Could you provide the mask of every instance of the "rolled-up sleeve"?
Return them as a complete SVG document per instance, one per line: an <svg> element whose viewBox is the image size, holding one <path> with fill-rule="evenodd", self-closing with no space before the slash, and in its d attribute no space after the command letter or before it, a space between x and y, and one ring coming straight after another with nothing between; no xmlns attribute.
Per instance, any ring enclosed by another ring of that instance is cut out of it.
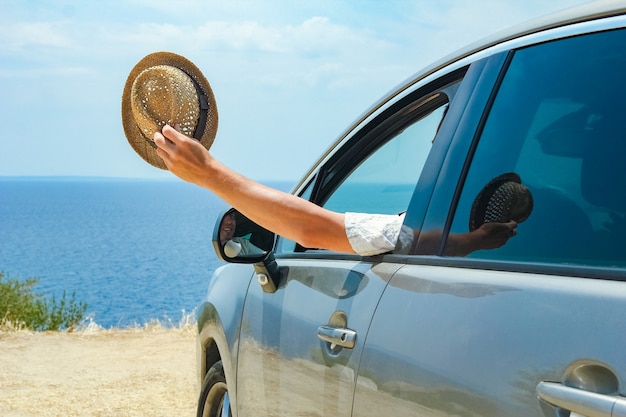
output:
<svg viewBox="0 0 626 417"><path fill-rule="evenodd" d="M364 256L369 256L392 251L395 247L399 237L402 225L404 219L404 215L390 215L358 213L347 212L345 215L345 224L346 234L353 249L357 254Z"/></svg>

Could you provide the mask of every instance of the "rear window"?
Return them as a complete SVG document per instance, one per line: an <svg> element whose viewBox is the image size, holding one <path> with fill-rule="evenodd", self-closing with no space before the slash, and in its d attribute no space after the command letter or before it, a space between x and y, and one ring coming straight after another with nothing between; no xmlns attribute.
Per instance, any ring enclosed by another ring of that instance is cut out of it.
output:
<svg viewBox="0 0 626 417"><path fill-rule="evenodd" d="M468 233L468 224L475 198L484 186L494 178L505 173L515 172L532 193L533 209L529 217L517 226L517 234L499 249L474 251L469 257L490 259L620 267L626 266L626 85L624 78L626 71L626 30L617 30L555 41L517 51L513 57L488 117L473 158L451 229L452 233Z"/></svg>

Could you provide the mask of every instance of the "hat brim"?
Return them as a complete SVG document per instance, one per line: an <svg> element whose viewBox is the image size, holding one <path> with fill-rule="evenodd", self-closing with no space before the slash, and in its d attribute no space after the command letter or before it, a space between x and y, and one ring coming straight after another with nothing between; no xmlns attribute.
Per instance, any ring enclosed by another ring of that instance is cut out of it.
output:
<svg viewBox="0 0 626 417"><path fill-rule="evenodd" d="M509 182L522 184L520 176L518 174L511 172L499 176L491 180L479 193L472 204L469 222L469 230L472 231L476 230L486 222L486 215L491 199L500 187ZM517 207L511 207L508 212L506 218L502 219L503 223L513 220L520 223L526 220L530 215L533 207L532 196L526 187L518 187L524 190L521 194L526 198L520 199L524 202ZM515 203L514 199L511 203Z"/></svg>
<svg viewBox="0 0 626 417"><path fill-rule="evenodd" d="M206 149L210 148L216 136L218 124L218 115L215 97L208 81L196 65L184 57L170 52L156 52L146 56L137 63L131 71L126 81L122 96L122 122L125 135L133 150L143 159L150 164L158 168L167 170L167 166L158 155L152 143L147 140L141 131L133 116L131 104L131 93L133 84L138 75L148 68L160 65L172 66L183 71L194 80L206 96L209 107L202 136L198 140Z"/></svg>

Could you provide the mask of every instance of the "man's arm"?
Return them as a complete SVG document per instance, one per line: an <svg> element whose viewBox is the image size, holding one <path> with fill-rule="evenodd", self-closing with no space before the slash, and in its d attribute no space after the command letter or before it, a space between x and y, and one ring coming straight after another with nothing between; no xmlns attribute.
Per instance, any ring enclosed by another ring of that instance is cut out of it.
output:
<svg viewBox="0 0 626 417"><path fill-rule="evenodd" d="M253 221L283 237L293 240L306 247L320 248L347 253L354 253L346 235L343 214L330 211L301 198L258 183L230 169L212 157L208 151L198 142L187 137L170 126L165 126L161 132L154 133L154 140L157 147L157 153L163 160L168 168L173 174L186 181L208 189Z"/></svg>
<svg viewBox="0 0 626 417"><path fill-rule="evenodd" d="M330 211L301 198L258 183L230 169L212 157L208 151L198 142L187 137L170 126L165 126L162 132L155 133L154 138L158 154L172 173L186 181L208 189L253 221L276 234L297 242L306 247L317 248L346 253L355 253L346 234L344 214ZM451 256L464 256L476 250L497 248L505 244L509 238L515 235L517 225L514 221L506 223L489 223L470 233L449 234L444 255ZM422 232L425 239L422 244L423 254L436 254L441 231Z"/></svg>

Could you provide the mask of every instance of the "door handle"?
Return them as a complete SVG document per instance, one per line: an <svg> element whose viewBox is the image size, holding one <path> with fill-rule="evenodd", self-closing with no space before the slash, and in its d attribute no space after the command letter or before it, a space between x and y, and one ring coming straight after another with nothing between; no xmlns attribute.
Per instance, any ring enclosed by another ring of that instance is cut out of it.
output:
<svg viewBox="0 0 626 417"><path fill-rule="evenodd" d="M542 382L537 385L537 393L540 398L551 405L571 411L573 416L575 414L587 417L626 417L626 398L618 396L605 395L570 387L558 383Z"/></svg>
<svg viewBox="0 0 626 417"><path fill-rule="evenodd" d="M356 332L350 329L344 328L339 328L325 325L318 327L317 334L320 339L325 341L331 344L331 348L334 348L336 346L340 346L345 348L350 349L354 348L356 341Z"/></svg>

